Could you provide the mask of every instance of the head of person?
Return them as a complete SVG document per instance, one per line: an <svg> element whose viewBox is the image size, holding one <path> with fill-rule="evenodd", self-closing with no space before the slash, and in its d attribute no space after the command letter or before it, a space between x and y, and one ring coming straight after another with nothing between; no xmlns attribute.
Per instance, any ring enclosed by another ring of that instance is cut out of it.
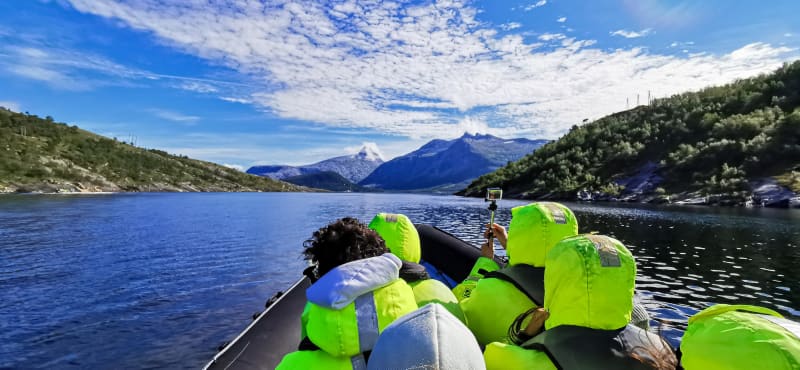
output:
<svg viewBox="0 0 800 370"><path fill-rule="evenodd" d="M537 202L526 205L512 208L512 218L509 226L506 250L509 258L509 265L526 264L538 267L544 267L546 254L561 240L578 234L578 222L572 211L562 204L551 202Z"/></svg>
<svg viewBox="0 0 800 370"><path fill-rule="evenodd" d="M378 213L369 224L369 228L376 231L384 240L387 246L391 252L402 260L415 263L419 263L421 256L421 247L419 234L415 227L408 217L402 214Z"/></svg>
<svg viewBox="0 0 800 370"><path fill-rule="evenodd" d="M625 327L631 320L636 272L636 266L634 258L628 249L618 240L602 235L581 235L565 239L556 244L547 255L544 279L545 292L544 305L550 314L544 328L549 329L562 325L570 325L605 330L615 330Z"/></svg>
<svg viewBox="0 0 800 370"><path fill-rule="evenodd" d="M389 252L383 239L375 232L355 218L347 217L338 220L314 232L311 238L305 241L303 254L305 259L317 265L317 275L322 276L333 268L348 262L381 255Z"/></svg>
<svg viewBox="0 0 800 370"><path fill-rule="evenodd" d="M368 364L369 369L485 369L485 364L481 349L475 337L463 323L442 306L436 303L431 303L401 317L388 326L380 335L372 351Z"/></svg>

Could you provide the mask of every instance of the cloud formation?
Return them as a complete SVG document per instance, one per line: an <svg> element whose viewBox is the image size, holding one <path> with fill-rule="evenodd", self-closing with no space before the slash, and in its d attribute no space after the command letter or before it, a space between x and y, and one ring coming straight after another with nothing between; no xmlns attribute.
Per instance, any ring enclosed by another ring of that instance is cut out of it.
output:
<svg viewBox="0 0 800 370"><path fill-rule="evenodd" d="M535 3L529 5L524 8L524 11L530 11L536 8L543 6L547 4L547 0L540 0Z"/></svg>
<svg viewBox="0 0 800 370"><path fill-rule="evenodd" d="M16 112L20 112L20 104L16 102L10 101L0 101L0 107Z"/></svg>
<svg viewBox="0 0 800 370"><path fill-rule="evenodd" d="M162 119L184 124L194 124L202 118L198 116L188 115L181 113L163 109L152 108L147 111Z"/></svg>
<svg viewBox="0 0 800 370"><path fill-rule="evenodd" d="M636 38L643 37L649 35L652 31L651 27L640 31L632 31L621 29L608 33L612 36L620 36L626 38Z"/></svg>
<svg viewBox="0 0 800 370"><path fill-rule="evenodd" d="M650 90L659 97L721 83L774 69L794 54L792 49L755 42L723 55L693 54L683 56L655 54L643 48L609 49L594 48L595 40L570 37L562 34L540 34L538 43L531 43L518 34L502 34L476 19L478 11L464 0L445 0L409 5L388 1L338 1L328 4L282 1L255 2L243 0L190 2L179 4L154 0L122 2L107 0L68 0L79 11L119 21L129 27L151 33L161 41L202 58L231 68L248 77L251 92L234 96L221 91L219 83L207 83L226 100L254 104L280 117L316 122L336 127L365 128L415 139L459 136L465 128L477 127L498 135L555 138L586 117L593 119L625 108L625 99ZM629 38L643 37L653 30L636 31L617 30L609 34ZM40 77L44 71L28 70L16 72ZM528 10L547 4L542 0L524 8ZM202 85L187 84L182 88L202 90Z"/></svg>

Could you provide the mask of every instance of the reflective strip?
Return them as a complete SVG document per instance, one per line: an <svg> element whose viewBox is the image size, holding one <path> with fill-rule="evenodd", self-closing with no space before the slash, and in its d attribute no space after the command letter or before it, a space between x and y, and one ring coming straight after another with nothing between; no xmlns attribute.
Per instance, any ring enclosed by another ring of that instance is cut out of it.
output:
<svg viewBox="0 0 800 370"><path fill-rule="evenodd" d="M385 221L389 223L394 223L398 222L398 215L396 214L385 214Z"/></svg>
<svg viewBox="0 0 800 370"><path fill-rule="evenodd" d="M373 293L369 292L358 297L355 301L355 306L358 328L359 349L362 353L373 349L379 335L378 330L379 329L376 308Z"/></svg>
<svg viewBox="0 0 800 370"><path fill-rule="evenodd" d="M563 210L555 204L547 202L542 203L550 212L553 217L554 222L557 224L567 224L566 216Z"/></svg>
<svg viewBox="0 0 800 370"><path fill-rule="evenodd" d="M617 250L612 243L607 237L600 235L586 235L585 237L593 243L597 251L602 267L621 267L621 261Z"/></svg>
<svg viewBox="0 0 800 370"><path fill-rule="evenodd" d="M800 324L786 319L774 316L769 315L757 314L759 316L779 326L793 334L795 337L800 339Z"/></svg>
<svg viewBox="0 0 800 370"><path fill-rule="evenodd" d="M357 355L351 357L351 365L353 370L366 370L367 368L366 362L364 357L362 353Z"/></svg>
<svg viewBox="0 0 800 370"><path fill-rule="evenodd" d="M464 280L471 281L477 281L481 279L481 277L472 275L470 276L469 276Z"/></svg>

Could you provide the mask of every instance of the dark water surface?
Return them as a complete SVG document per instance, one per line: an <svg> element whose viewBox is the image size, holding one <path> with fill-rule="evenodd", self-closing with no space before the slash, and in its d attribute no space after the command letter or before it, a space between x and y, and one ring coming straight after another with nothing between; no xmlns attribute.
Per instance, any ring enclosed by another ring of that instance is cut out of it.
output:
<svg viewBox="0 0 800 370"><path fill-rule="evenodd" d="M302 243L316 229L337 218L349 215L367 221L379 211L405 213L416 222L433 224L467 240L479 242L480 226L488 221L486 205L478 199L416 195L376 194L145 194L58 196L0 196L0 368L200 368L213 356L216 347L243 329L269 296L295 282L306 263L299 256ZM582 232L597 231L617 237L631 247L639 266L638 288L643 301L674 345L688 316L713 302L757 304L773 308L793 319L800 320L800 288L795 271L800 264L800 212L768 209L739 209L568 204L579 217ZM507 225L511 207L525 203L503 200L497 222Z"/></svg>

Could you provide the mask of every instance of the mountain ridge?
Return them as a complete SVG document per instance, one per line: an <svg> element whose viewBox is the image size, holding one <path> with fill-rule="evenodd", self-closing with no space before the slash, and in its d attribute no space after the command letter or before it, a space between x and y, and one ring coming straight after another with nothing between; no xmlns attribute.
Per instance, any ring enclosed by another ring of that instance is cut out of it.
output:
<svg viewBox="0 0 800 370"><path fill-rule="evenodd" d="M386 162L375 169L372 173L359 183L359 185L387 190L414 191L425 189L434 189L438 192L449 192L456 190L453 186L492 171L511 160L516 159L534 150L544 144L547 140L511 139L503 139L491 135L465 134L459 138L451 140L434 139L414 151Z"/></svg>
<svg viewBox="0 0 800 370"><path fill-rule="evenodd" d="M368 175L381 164L384 163L382 155L375 144L365 143L358 152L354 154L335 157L320 161L312 164L300 166L274 165L252 166L246 172L250 174L282 180L291 177L329 171L335 172L347 179L349 182L357 183Z"/></svg>

